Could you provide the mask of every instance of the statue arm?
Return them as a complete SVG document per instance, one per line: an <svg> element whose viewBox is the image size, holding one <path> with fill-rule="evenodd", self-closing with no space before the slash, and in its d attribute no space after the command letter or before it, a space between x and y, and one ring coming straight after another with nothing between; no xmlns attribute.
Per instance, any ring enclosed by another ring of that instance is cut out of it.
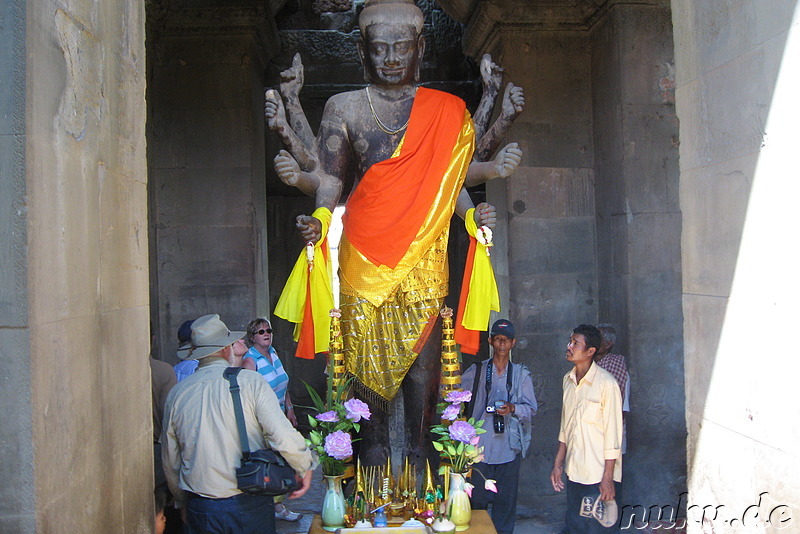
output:
<svg viewBox="0 0 800 534"><path fill-rule="evenodd" d="M496 224L496 211L495 207L487 203L481 203L476 206L473 203L466 188L462 188L457 198L455 210L457 215L463 219L465 219L468 209L475 208L473 215L477 227L486 226L493 229Z"/></svg>
<svg viewBox="0 0 800 534"><path fill-rule="evenodd" d="M304 80L304 68L302 63L300 54L296 53L293 58L292 66L280 73L280 92L284 100L285 107L289 125L304 146L311 150L315 149L316 141L312 130L310 126L299 99L299 93L303 86Z"/></svg>
<svg viewBox="0 0 800 534"><path fill-rule="evenodd" d="M469 166L463 187L473 187L481 184L496 178L504 178L510 176L520 164L522 157L522 151L517 143L510 143L503 148L492 161L472 161Z"/></svg>
<svg viewBox="0 0 800 534"><path fill-rule="evenodd" d="M323 113L318 140L318 149L320 166L314 174L318 180L315 193L316 207L325 207L333 211L341 197L346 169L348 168L350 151L348 137L344 119L339 115L339 107L336 102L329 100ZM296 218L296 226L304 242L316 243L321 237L321 222L312 216L301 215Z"/></svg>
<svg viewBox="0 0 800 534"><path fill-rule="evenodd" d="M473 118L476 139L481 139L486 131L489 119L492 113L502 80L502 75L503 69L492 61L490 54L485 54L482 58L480 64L480 71L483 89L481 98Z"/></svg>
<svg viewBox="0 0 800 534"><path fill-rule="evenodd" d="M479 139L476 145L474 159L478 161L485 161L496 151L499 146L501 141L506 135L513 122L522 111L525 103L523 89L509 82L504 93L501 114L492 125L488 132L480 137L475 137Z"/></svg>
<svg viewBox="0 0 800 534"><path fill-rule="evenodd" d="M286 120L286 113L282 99L273 89L268 89L265 95L265 117L269 128L276 132L284 146L294 159L302 170L308 172L312 172L318 167L318 158L313 149L314 145L308 146L303 142Z"/></svg>

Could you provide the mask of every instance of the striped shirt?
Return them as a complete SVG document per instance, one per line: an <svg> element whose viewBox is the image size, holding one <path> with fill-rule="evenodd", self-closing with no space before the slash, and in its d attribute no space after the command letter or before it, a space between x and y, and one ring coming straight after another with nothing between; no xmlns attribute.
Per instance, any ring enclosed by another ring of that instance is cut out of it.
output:
<svg viewBox="0 0 800 534"><path fill-rule="evenodd" d="M281 409L285 412L286 408L285 403L289 379L279 358L274 348L270 345L269 350L270 358L265 357L258 351L256 347L251 347L244 358L251 358L255 360L257 370L265 379L275 393L279 401Z"/></svg>

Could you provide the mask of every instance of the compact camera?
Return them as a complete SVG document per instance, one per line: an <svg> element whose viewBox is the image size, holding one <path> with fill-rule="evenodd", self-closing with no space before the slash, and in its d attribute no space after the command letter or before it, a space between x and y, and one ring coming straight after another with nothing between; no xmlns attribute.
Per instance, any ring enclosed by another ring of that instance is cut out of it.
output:
<svg viewBox="0 0 800 534"><path fill-rule="evenodd" d="M504 433L505 429L505 424L504 417L496 413L498 409L502 408L505 404L506 401L502 400L494 401L494 404L486 407L486 412L494 414L493 419L493 429L496 434Z"/></svg>

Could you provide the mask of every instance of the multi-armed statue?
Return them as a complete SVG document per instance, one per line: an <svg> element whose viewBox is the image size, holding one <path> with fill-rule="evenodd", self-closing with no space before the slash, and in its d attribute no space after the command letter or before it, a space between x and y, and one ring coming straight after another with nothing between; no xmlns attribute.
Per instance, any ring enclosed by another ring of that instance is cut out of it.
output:
<svg viewBox="0 0 800 534"><path fill-rule="evenodd" d="M280 94L267 91L265 114L269 127L278 134L285 147L275 159L275 168L281 180L316 198L317 213L330 211L339 203L344 183L354 183L345 208L343 237L339 248L341 321L347 373L355 377L356 393L371 405L373 417L362 427L361 462L365 465L383 465L389 451L386 407L399 391L403 390L408 452L423 463L430 450L428 428L437 403L440 349L435 324L448 289L447 244L451 216L472 217L478 227L495 225L495 209L485 202L474 208L466 188L509 175L518 167L523 154L515 142L505 146L490 160L525 103L522 89L509 83L504 91L500 115L491 127L487 127L502 82L502 70L486 55L481 62L484 92L473 121L462 100L447 93L417 86L425 44L422 13L411 0L368 0L359 18L361 37L358 48L368 84L364 89L333 95L326 104L317 136L313 135L298 98L303 82L303 66L297 54L291 68L281 74ZM300 215L296 225L305 242L317 243L324 227L318 217Z"/></svg>

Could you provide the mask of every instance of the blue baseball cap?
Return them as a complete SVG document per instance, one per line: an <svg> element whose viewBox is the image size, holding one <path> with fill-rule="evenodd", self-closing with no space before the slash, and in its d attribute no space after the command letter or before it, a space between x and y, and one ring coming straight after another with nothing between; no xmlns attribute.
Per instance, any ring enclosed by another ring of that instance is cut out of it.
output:
<svg viewBox="0 0 800 534"><path fill-rule="evenodd" d="M505 319L498 319L492 326L490 332L490 336L501 335L505 336L510 339L515 339L515 330L513 324L509 320Z"/></svg>

